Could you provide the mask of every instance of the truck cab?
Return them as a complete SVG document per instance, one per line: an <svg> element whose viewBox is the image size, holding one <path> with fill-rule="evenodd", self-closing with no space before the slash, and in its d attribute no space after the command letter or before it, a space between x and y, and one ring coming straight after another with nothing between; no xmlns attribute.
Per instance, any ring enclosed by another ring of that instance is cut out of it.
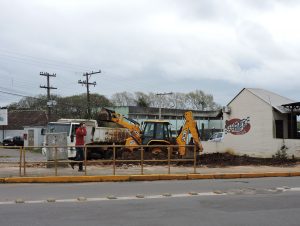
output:
<svg viewBox="0 0 300 226"><path fill-rule="evenodd" d="M44 143L42 151L43 154L46 155L47 150L46 146L48 146L47 140L47 135L52 134L62 134L62 133L66 134L67 143L68 149L68 158L70 159L75 158L76 154L75 146L76 140L76 130L79 126L80 122L84 122L86 125L87 132L87 136L85 138L85 143L90 143L93 139L93 132L97 126L97 122L95 120L77 119L61 119L56 122L49 122L46 129L45 134ZM53 140L52 144L56 142L54 141Z"/></svg>

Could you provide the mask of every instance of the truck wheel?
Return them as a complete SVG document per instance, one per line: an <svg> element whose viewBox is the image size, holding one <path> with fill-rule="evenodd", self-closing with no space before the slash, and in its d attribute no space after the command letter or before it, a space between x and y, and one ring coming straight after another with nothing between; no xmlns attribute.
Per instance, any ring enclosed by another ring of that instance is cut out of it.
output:
<svg viewBox="0 0 300 226"><path fill-rule="evenodd" d="M167 160L168 158L168 152L166 148L155 147L150 149L152 156L152 158L160 160Z"/></svg>

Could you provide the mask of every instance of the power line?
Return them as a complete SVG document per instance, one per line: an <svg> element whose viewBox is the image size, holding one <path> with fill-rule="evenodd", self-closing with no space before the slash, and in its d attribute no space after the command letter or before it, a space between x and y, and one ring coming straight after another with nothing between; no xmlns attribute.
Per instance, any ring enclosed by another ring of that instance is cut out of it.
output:
<svg viewBox="0 0 300 226"><path fill-rule="evenodd" d="M101 73L101 70L94 72L93 71L89 73L87 72L82 75L86 77L86 80L83 81L79 80L78 83L84 85L86 85L87 89L87 105L88 115L88 119L92 118L91 117L90 102L90 98L89 85L93 85L96 86L96 82L90 83L89 80L91 76L91 75Z"/></svg>
<svg viewBox="0 0 300 226"><path fill-rule="evenodd" d="M2 90L0 90L0 93L3 93L9 95L21 97L30 98L38 100L45 100L42 98L40 98L32 96L24 95L16 93L4 91ZM82 105L78 104L73 104L65 103L64 101L60 100L58 100L58 104L60 104L64 106L73 107L79 107ZM6 97L5 99L7 99Z"/></svg>
<svg viewBox="0 0 300 226"><path fill-rule="evenodd" d="M0 90L1 93L3 93L16 96L23 97L31 97L29 96L28 96L20 94L9 92Z"/></svg>
<svg viewBox="0 0 300 226"><path fill-rule="evenodd" d="M41 77L42 76L46 76L47 78L47 86L41 86L40 84L40 88L43 88L47 89L47 97L48 103L47 101L48 113L48 118L50 121L51 113L51 107L53 107L54 103L51 99L50 94L50 90L53 89L58 89L55 87L50 86L50 77L56 77L56 74L50 74L47 72L40 72Z"/></svg>
<svg viewBox="0 0 300 226"><path fill-rule="evenodd" d="M75 68L85 70L87 69L87 67L80 65L73 64L65 62L49 59L38 57L32 56L25 54L20 53L13 51L9 51L2 49L0 49L0 57L10 58L14 60L28 61L29 62L42 63L55 66L62 66L70 68Z"/></svg>

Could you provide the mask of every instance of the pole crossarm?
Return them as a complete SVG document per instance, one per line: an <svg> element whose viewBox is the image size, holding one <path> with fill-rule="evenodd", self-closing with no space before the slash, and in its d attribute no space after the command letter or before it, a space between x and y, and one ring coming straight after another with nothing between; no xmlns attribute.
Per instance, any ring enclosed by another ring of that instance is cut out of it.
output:
<svg viewBox="0 0 300 226"><path fill-rule="evenodd" d="M47 89L47 99L48 103L51 101L51 97L50 92L51 89L57 89L56 87L50 86L50 77L56 77L56 74L55 73L51 74L47 72L40 72L41 77L42 76L46 76L47 78L47 85L40 85L40 89L41 88ZM51 106L49 105L47 106L48 112L48 120L52 119L51 118Z"/></svg>
<svg viewBox="0 0 300 226"><path fill-rule="evenodd" d="M89 86L92 85L95 87L96 86L96 82L95 81L93 82L89 82L90 77L91 75L101 73L101 70L97 71L87 72L82 75L86 77L86 80L79 80L78 83L79 84L85 85L87 89L87 111L88 119L92 118L91 117L90 100L90 95Z"/></svg>

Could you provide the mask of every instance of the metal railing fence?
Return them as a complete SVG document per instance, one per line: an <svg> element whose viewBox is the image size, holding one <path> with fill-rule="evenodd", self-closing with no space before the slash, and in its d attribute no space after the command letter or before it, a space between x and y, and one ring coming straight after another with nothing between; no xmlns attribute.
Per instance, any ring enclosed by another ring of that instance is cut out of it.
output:
<svg viewBox="0 0 300 226"><path fill-rule="evenodd" d="M19 177L27 176L27 172L28 165L37 164L52 164L54 169L54 175L58 177L58 169L60 168L60 164L64 164L66 165L74 163L74 164L83 163L84 176L88 174L88 165L93 164L104 164L112 166L112 175L116 175L117 167L119 164L134 163L140 165L140 175L144 175L144 170L145 164L163 165L167 167L167 174L171 174L171 167L174 166L174 163L189 163L193 170L189 173L197 173L197 168L198 156L199 154L195 145L185 145L186 149L189 153L189 157L182 156L178 158L172 154L181 146L175 145L141 145L135 148L134 152L140 155L140 159L123 159L117 156L117 151L126 148L127 150L130 148L123 145L86 145L81 147L84 148L84 158L82 161L78 161L66 159L58 159L59 149L67 150L70 146L36 146L20 147L22 146L14 147L0 146L0 148L11 148L19 150L19 156L18 161L1 161L0 157L0 164L17 164L19 169ZM49 150L54 150L54 160L48 161L46 160L46 156L44 161L29 161L26 154L32 150L46 148ZM111 153L111 157L108 159L104 159L88 160L88 151L93 149L96 148L103 150L108 150L113 153ZM150 159L145 157L145 153L149 153L149 149L154 148L154 147L161 148L159 149L164 150L165 158L154 159L152 158Z"/></svg>

